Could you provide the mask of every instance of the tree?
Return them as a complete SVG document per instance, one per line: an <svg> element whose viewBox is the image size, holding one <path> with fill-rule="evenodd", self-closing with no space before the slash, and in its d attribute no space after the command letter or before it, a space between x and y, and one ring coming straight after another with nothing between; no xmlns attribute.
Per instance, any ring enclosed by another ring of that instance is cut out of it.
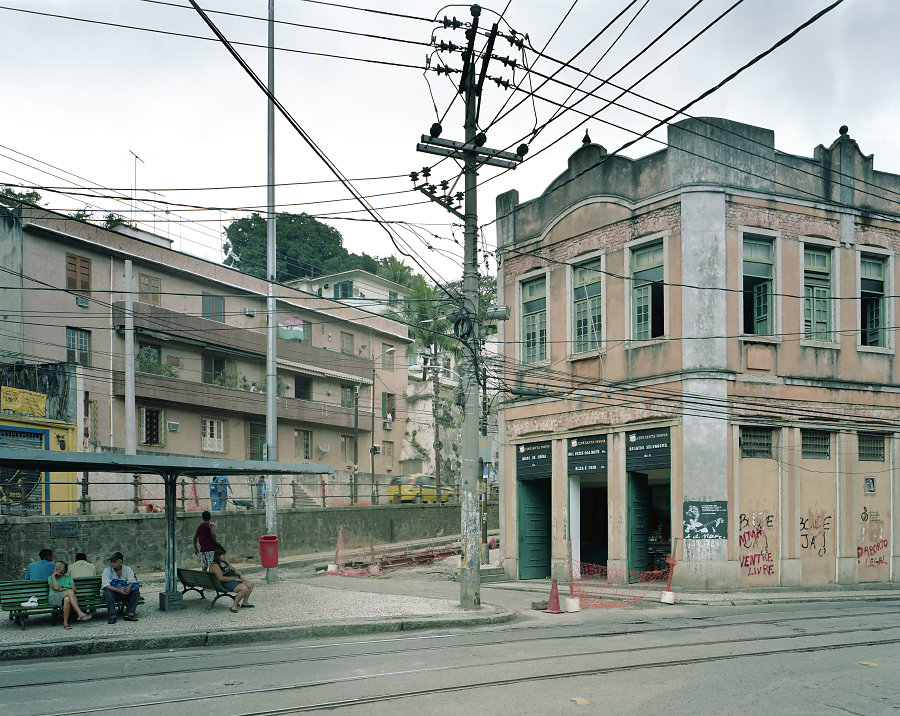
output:
<svg viewBox="0 0 900 716"><path fill-rule="evenodd" d="M339 231L305 214L284 213L276 215L276 281L282 282L303 277L311 277L359 268L376 274L379 264L377 259L364 253L360 255L350 253L343 247L343 238ZM226 228L226 239L223 245L225 253L225 264L248 274L266 279L267 253L267 228L265 218L255 212L249 217L240 218L230 223Z"/></svg>
<svg viewBox="0 0 900 716"><path fill-rule="evenodd" d="M0 190L0 204L4 204L10 206L15 206L20 202L28 204L37 204L41 199L41 195L35 191L18 192L6 186L6 188Z"/></svg>
<svg viewBox="0 0 900 716"><path fill-rule="evenodd" d="M401 285L408 286L414 275L414 271L401 260L392 255L380 259L379 265L377 271L377 275Z"/></svg>

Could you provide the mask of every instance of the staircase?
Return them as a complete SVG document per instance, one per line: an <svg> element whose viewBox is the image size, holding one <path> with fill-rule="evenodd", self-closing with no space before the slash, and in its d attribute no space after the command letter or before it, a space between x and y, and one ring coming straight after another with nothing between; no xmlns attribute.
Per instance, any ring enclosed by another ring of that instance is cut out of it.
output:
<svg viewBox="0 0 900 716"><path fill-rule="evenodd" d="M480 583L503 582L511 580L502 566L482 566L480 569Z"/></svg>

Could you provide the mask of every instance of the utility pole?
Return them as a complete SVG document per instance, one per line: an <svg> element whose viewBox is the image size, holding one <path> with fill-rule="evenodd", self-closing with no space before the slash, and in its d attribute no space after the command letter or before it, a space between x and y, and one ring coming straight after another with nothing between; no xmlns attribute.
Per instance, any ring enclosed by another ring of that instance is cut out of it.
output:
<svg viewBox="0 0 900 716"><path fill-rule="evenodd" d="M478 462L478 395L477 384L479 329L476 318L478 297L477 254L477 156L473 150L477 129L477 114L474 51L480 7L473 4L471 11L473 18L472 27L468 30L469 40L465 56L461 89L465 97L465 143L470 149L464 152L465 161L464 178L465 203L463 287L463 300L467 321L470 325L468 341L464 341L463 349L467 354L462 373L464 404L462 439L462 481L461 520L463 551L460 580L460 603L463 608L480 608L480 537L478 528L480 513L477 500ZM491 53L487 53L484 60L485 71Z"/></svg>
<svg viewBox="0 0 900 716"><path fill-rule="evenodd" d="M276 283L276 226L275 203L275 152L274 105L270 98L267 109L267 316L266 401L266 460L278 461L277 438L277 371L276 348L278 319L277 314ZM277 535L277 489L276 476L266 475L266 530L269 535ZM274 96L274 0L268 0L268 88L270 96ZM266 569L266 581L270 583L278 581L278 572L276 567Z"/></svg>
<svg viewBox="0 0 900 716"><path fill-rule="evenodd" d="M435 475L437 502L439 506L443 505L441 483L441 454L442 444L440 438L439 409L438 403L439 397L439 379L437 333L437 307L435 306L433 314L432 328L433 346L432 354L433 386L434 391L433 400L434 440L433 446L435 459Z"/></svg>
<svg viewBox="0 0 900 716"><path fill-rule="evenodd" d="M350 480L350 504L353 505L357 502L358 466L359 423L359 384L354 389L354 423L353 446L353 468Z"/></svg>
<svg viewBox="0 0 900 716"><path fill-rule="evenodd" d="M441 197L435 194L436 186L428 185L416 187L422 193L464 221L463 317L456 323L464 354L460 375L463 398L461 512L462 562L460 573L460 606L465 609L480 609L480 521L478 485L481 477L478 436L480 417L478 384L480 341L478 318L477 225L477 168L480 163L514 169L527 151L527 145L521 145L517 154L485 148L486 136L477 130L477 124L481 93L498 28L494 23L483 52L484 59L480 76L476 72L475 46L481 9L478 5L471 5L472 24L466 32L467 40L459 89L465 104L465 142L438 139L442 129L438 122L433 125L429 136L424 135L416 150L464 160L464 209L463 214L451 206L452 199L449 195ZM415 183L419 177L414 171L410 176ZM426 178L431 172L427 170L422 172Z"/></svg>

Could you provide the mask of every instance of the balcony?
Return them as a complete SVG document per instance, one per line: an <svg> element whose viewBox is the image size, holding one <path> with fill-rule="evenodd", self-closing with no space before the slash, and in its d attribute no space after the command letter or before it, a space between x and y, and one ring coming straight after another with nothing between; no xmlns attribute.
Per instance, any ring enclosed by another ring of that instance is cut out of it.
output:
<svg viewBox="0 0 900 716"><path fill-rule="evenodd" d="M234 413L250 416L264 416L266 411L266 394L184 380L150 373L135 372L135 395L137 400L196 410L204 410L216 413ZM291 398L278 398L277 403L277 413L278 419L304 422L331 428L353 429L353 409L325 403ZM115 397L124 398L125 388L124 371L114 371L113 392ZM368 432L363 430L365 421L360 421L360 431Z"/></svg>
<svg viewBox="0 0 900 716"><path fill-rule="evenodd" d="M164 341L171 341L201 346L210 350L264 360L266 355L266 331L252 329L222 330L227 324L165 309L136 301L133 306L135 332ZM334 352L296 341L277 339L276 351L279 363L291 364L301 370L306 366L314 371L330 371L336 362ZM371 374L372 364L370 360L347 354L340 354L340 372L350 379L361 379L364 383ZM124 301L118 301L113 304L113 322L117 332L124 328Z"/></svg>

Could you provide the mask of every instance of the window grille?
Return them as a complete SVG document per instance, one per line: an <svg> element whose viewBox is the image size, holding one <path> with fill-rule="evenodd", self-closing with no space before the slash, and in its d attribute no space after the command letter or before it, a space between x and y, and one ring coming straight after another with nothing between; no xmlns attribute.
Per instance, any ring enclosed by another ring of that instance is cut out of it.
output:
<svg viewBox="0 0 900 716"><path fill-rule="evenodd" d="M812 430L801 430L802 456L805 459L830 459L830 433L826 431Z"/></svg>
<svg viewBox="0 0 900 716"><path fill-rule="evenodd" d="M295 433L295 457L301 459L311 459L312 451L311 447L312 439L312 433L308 430L297 430Z"/></svg>
<svg viewBox="0 0 900 716"><path fill-rule="evenodd" d="M773 430L769 428L755 427L746 427L741 427L740 439L741 453L742 458L764 458L771 459L773 456Z"/></svg>
<svg viewBox="0 0 900 716"><path fill-rule="evenodd" d="M163 410L154 408L140 407L140 444L147 445L160 446L164 445L163 418Z"/></svg>
<svg viewBox="0 0 900 716"><path fill-rule="evenodd" d="M858 433L858 457L860 461L867 461L884 462L885 458L884 442L884 434L878 433Z"/></svg>
<svg viewBox="0 0 900 716"><path fill-rule="evenodd" d="M266 441L266 425L263 423L249 423L248 459L253 460L263 460L265 451L264 448Z"/></svg>

